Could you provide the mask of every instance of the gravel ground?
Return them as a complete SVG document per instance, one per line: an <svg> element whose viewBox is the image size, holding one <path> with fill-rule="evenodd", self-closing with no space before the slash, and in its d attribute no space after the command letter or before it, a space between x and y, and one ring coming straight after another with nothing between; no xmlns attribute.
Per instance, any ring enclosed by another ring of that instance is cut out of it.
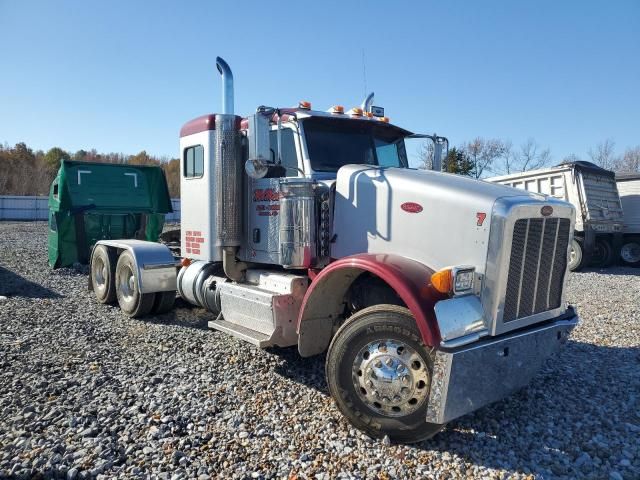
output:
<svg viewBox="0 0 640 480"><path fill-rule="evenodd" d="M128 319L115 308L97 304L88 290L86 273L70 269L51 271L46 264L46 225L42 223L0 223L0 296L0 350L0 477L119 478L388 478L605 478L640 479L640 271L618 268L570 275L568 299L577 306L583 320L565 350L524 391L455 421L429 442L412 446L386 445L353 429L340 415L328 395L323 372L323 358L299 359L295 348L263 351L206 328L207 313L182 306L169 314L143 321Z"/></svg>

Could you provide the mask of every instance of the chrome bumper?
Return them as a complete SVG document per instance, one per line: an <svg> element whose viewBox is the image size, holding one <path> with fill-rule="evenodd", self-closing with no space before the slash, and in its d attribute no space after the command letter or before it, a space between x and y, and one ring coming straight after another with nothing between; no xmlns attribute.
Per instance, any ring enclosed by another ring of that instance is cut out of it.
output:
<svg viewBox="0 0 640 480"><path fill-rule="evenodd" d="M501 399L528 384L549 357L559 350L566 341L570 333L579 322L579 318L571 306L565 314L549 322L524 330L494 338L484 339L475 343L456 348L437 350L435 362L426 421L433 423L443 424L493 402Z"/></svg>

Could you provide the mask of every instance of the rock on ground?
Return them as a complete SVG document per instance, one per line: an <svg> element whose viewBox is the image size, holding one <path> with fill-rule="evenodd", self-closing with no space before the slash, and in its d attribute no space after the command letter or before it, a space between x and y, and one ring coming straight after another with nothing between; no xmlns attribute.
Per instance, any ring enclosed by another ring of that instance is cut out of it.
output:
<svg viewBox="0 0 640 480"><path fill-rule="evenodd" d="M583 320L566 347L527 388L506 399L453 422L432 440L413 446L386 445L352 428L339 414L326 390L322 358L300 359L295 348L263 351L205 327L210 314L183 305L168 314L145 320L129 320L114 307L97 304L87 288L86 268L51 271L46 264L47 226L43 223L0 223L0 296L7 298L0 301L0 477L29 478L228 478L581 478L640 479L640 270L621 268L570 274L567 298L576 305Z"/></svg>

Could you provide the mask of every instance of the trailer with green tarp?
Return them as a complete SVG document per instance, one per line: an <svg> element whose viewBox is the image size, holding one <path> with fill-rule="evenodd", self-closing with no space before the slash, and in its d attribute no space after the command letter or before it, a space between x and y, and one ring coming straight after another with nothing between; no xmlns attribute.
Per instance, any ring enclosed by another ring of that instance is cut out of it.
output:
<svg viewBox="0 0 640 480"><path fill-rule="evenodd" d="M69 161L63 160L50 189L49 200L49 224L48 247L49 265L54 268L69 266L77 262L85 264L89 261L91 249L99 239L140 239L157 242L164 225L164 215L173 211L165 176L161 168L156 166L127 165Z"/></svg>

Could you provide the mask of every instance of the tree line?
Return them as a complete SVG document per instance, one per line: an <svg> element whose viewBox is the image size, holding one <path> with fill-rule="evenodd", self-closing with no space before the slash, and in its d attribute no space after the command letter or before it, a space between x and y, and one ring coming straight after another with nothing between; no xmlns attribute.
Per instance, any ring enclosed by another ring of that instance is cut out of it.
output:
<svg viewBox="0 0 640 480"><path fill-rule="evenodd" d="M499 139L487 139L478 137L473 140L450 148L448 153L443 160L443 171L478 178L483 178L532 170L548 167L561 163L587 160L605 169L614 171L618 173L640 173L640 145L627 149L622 153L616 153L613 139L607 139L590 148L585 159L571 153L560 161L554 161L550 148L539 144L535 139L530 138L520 145L514 146L512 142ZM429 143L423 145L418 154L420 163L419 168L430 169L432 165L434 149L433 144Z"/></svg>
<svg viewBox="0 0 640 480"><path fill-rule="evenodd" d="M79 150L73 153L68 152L58 147L53 147L46 152L29 148L25 143L18 143L12 147L7 144L0 144L0 195L48 195L50 185L59 167L61 159L105 163L140 165L158 165L165 171L171 197L177 199L180 195L180 164L177 158L151 156L144 150L134 155L119 153L100 153L95 150ZM550 166L562 162L554 161L550 148L539 144L535 139L531 138L516 147L509 141L477 137L471 141L462 143L449 149L448 155L443 159L443 169L448 172L479 178L526 171ZM616 153L614 140L607 139L590 148L585 159L573 154L567 156L561 161L572 161L587 160L605 169L623 173L631 172L640 173L640 145L627 149L622 153ZM433 145L429 143L422 146L418 155L420 163L419 168L431 168L433 157Z"/></svg>
<svg viewBox="0 0 640 480"><path fill-rule="evenodd" d="M178 159L166 157L157 157L150 155L144 150L134 156L121 153L100 153L95 150L79 150L73 154L58 147L53 147L46 152L29 148L25 143L18 143L12 147L6 144L0 144L0 195L48 195L50 185L56 174L62 159L67 160L85 161L101 163L140 165L156 165L162 168L166 176L170 194L172 198L180 197L180 168Z"/></svg>

